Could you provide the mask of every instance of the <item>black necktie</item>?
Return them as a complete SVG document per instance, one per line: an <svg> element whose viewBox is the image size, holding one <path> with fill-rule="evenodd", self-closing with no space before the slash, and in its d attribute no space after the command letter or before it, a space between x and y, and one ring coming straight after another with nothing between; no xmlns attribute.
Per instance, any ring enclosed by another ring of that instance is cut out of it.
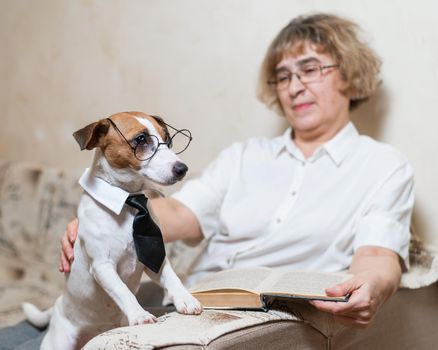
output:
<svg viewBox="0 0 438 350"><path fill-rule="evenodd" d="M157 274L161 267L165 257L165 251L163 239L160 228L158 226L151 217L147 207L147 198L143 194L133 195L128 197L125 203L139 210L135 217L133 223L133 238L138 259L143 264Z"/></svg>

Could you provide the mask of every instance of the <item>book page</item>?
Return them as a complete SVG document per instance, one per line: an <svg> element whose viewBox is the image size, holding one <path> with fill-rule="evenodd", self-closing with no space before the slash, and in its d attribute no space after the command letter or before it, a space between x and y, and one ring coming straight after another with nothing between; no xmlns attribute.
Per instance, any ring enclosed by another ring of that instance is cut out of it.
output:
<svg viewBox="0 0 438 350"><path fill-rule="evenodd" d="M282 276L273 283L268 290L268 288L263 292L270 293L270 292L277 293L283 293L303 295L313 295L326 296L325 289L342 282L351 276L347 274L337 273L330 273L307 271L293 271L282 273Z"/></svg>
<svg viewBox="0 0 438 350"><path fill-rule="evenodd" d="M208 290L239 289L245 290L253 292L257 292L259 286L272 272L271 268L257 267L255 268L246 268L222 271L208 276L201 281L190 288L190 292L198 292Z"/></svg>

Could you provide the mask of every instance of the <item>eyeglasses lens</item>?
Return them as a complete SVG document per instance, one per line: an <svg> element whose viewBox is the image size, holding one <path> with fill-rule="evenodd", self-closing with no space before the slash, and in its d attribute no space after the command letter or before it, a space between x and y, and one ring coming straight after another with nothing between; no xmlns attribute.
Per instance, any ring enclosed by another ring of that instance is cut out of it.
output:
<svg viewBox="0 0 438 350"><path fill-rule="evenodd" d="M149 135L144 143L140 144L137 145L135 149L135 154L136 158L142 160L146 160L152 157L155 153L158 147L159 142L157 137L153 135Z"/></svg>
<svg viewBox="0 0 438 350"><path fill-rule="evenodd" d="M177 154L182 153L188 146L191 140L191 136L189 131L185 129L184 129L177 131L171 138L169 143L169 147Z"/></svg>

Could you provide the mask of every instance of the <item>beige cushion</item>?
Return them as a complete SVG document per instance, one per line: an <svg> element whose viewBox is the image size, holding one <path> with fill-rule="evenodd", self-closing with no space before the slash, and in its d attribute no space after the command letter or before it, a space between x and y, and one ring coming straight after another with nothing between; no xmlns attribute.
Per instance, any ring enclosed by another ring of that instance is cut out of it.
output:
<svg viewBox="0 0 438 350"><path fill-rule="evenodd" d="M213 342L217 344L225 342L232 343L240 341L235 336L237 331L245 331L239 333L245 337L251 329L266 330L268 334L275 330L271 326L278 323L301 322L299 318L292 313L277 311L268 312L246 311L232 311L206 310L200 315L182 315L175 312L160 317L158 322L154 324L119 328L104 333L91 340L84 348L84 350L116 347L125 344L121 349L142 348L172 348L177 345L197 345L200 349Z"/></svg>

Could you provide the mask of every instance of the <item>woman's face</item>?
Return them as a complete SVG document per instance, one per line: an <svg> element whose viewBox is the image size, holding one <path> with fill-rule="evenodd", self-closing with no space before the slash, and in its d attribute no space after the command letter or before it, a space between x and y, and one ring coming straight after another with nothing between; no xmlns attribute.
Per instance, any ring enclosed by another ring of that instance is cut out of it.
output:
<svg viewBox="0 0 438 350"><path fill-rule="evenodd" d="M277 80L291 72L296 73L300 69L305 72L307 68L313 69L318 68L317 78L305 83L301 82L296 75L293 75L289 86L281 90L277 90L277 94L284 113L289 123L294 128L294 138L307 139L317 141L326 141L330 139L349 122L349 98L340 92L346 85L337 67L318 69L322 67L337 64L330 55L316 52L310 45L306 45L302 54L286 56L276 65L276 74Z"/></svg>

